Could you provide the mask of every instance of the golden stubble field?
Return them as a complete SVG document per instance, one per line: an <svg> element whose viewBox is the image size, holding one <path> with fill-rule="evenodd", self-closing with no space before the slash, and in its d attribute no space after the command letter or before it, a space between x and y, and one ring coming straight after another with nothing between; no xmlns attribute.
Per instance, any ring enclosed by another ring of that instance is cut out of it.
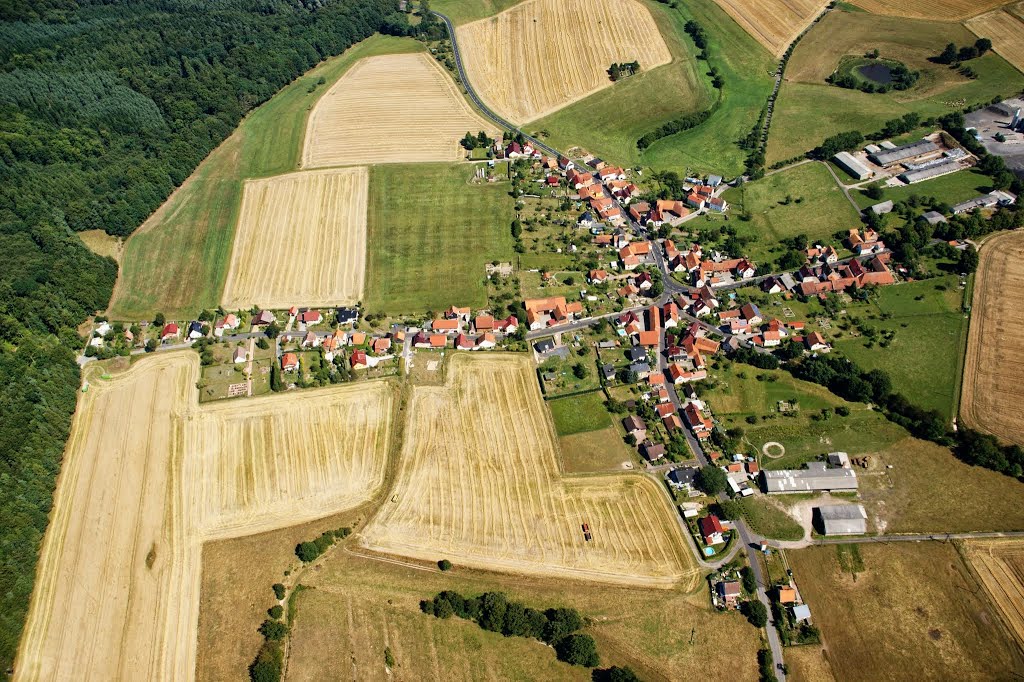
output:
<svg viewBox="0 0 1024 682"><path fill-rule="evenodd" d="M986 540L970 540L964 543L966 554L1007 627L1021 647L1024 648L1024 541L1018 539L1012 540Z"/></svg>
<svg viewBox="0 0 1024 682"><path fill-rule="evenodd" d="M228 309L247 308L254 305L272 308L287 308L293 305L327 306L353 303L361 299L363 293L367 240L366 218L369 174L365 167L303 172L246 181L232 255L221 303Z"/></svg>
<svg viewBox="0 0 1024 682"><path fill-rule="evenodd" d="M637 0L528 0L495 16L460 26L456 30L467 75L482 99L501 115L515 122L522 123L540 118L611 85L607 70L612 63L638 61L644 71L670 62L671 55L649 11Z"/></svg>
<svg viewBox="0 0 1024 682"><path fill-rule="evenodd" d="M636 475L614 475L573 479L562 477L553 427L540 396L530 361L523 356L453 357L446 386L415 388L410 407L396 483L377 516L364 528L360 541L368 549L426 560L448 558L461 565L533 575L564 576L652 585L693 584L698 574L667 501L652 480ZM586 542L580 526L588 523L594 540Z"/></svg>
<svg viewBox="0 0 1024 682"><path fill-rule="evenodd" d="M458 144L466 132L487 131L493 138L498 130L471 109L451 78L435 60L425 53L375 56L361 59L319 99L308 120L302 156L302 167L311 168L347 165L461 160L465 153Z"/></svg>
<svg viewBox="0 0 1024 682"><path fill-rule="evenodd" d="M1024 19L1021 15L1021 5L1017 5L1014 13L998 10L975 17L966 22L966 26L978 36L990 39L996 52L1020 70L1024 71Z"/></svg>
<svg viewBox="0 0 1024 682"><path fill-rule="evenodd" d="M1005 440L1024 445L1024 412L1020 409L1024 396L1024 341L1017 322L1018 302L1024 294L1024 232L1007 232L986 240L981 250L980 264L975 277L972 313L965 364L960 413L967 426L993 434Z"/></svg>
<svg viewBox="0 0 1024 682"><path fill-rule="evenodd" d="M979 14L1008 3L1006 0L850 0L852 4L872 13L885 15L946 21L959 21Z"/></svg>
<svg viewBox="0 0 1024 682"><path fill-rule="evenodd" d="M270 530L344 510L367 499L383 481L393 393L388 383L377 382L313 392L300 397L282 396L224 404L211 409L197 406L194 386L199 377L198 357L192 353L176 353L147 358L108 380L97 379L101 371L87 372L93 381L79 403L56 492L50 525L45 536L29 614L16 665L16 680L113 679L136 680L188 680L195 671L202 543L207 539ZM316 403L312 425L298 419L313 406L297 404L303 400ZM221 448L224 459L215 462L213 446Z"/></svg>
<svg viewBox="0 0 1024 682"><path fill-rule="evenodd" d="M716 0L717 4L723 8L737 23L776 57L781 56L789 45L824 9L830 3L826 0Z"/></svg>

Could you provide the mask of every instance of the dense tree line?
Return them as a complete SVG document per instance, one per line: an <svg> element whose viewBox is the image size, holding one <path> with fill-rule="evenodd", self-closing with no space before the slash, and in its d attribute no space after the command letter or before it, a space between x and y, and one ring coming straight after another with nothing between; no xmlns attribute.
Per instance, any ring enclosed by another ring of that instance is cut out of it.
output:
<svg viewBox="0 0 1024 682"><path fill-rule="evenodd" d="M310 67L391 23L404 24L395 0L218 0L0 0L0 247L6 258L0 277L0 519L0 669L9 668L21 631L34 577L37 556L74 407L79 376L73 353L82 343L75 330L90 313L107 306L116 276L116 263L90 253L73 232L97 228L122 237L131 233L238 123L240 118Z"/></svg>
<svg viewBox="0 0 1024 682"><path fill-rule="evenodd" d="M590 636L576 632L585 625L582 616L573 608L551 608L541 611L507 599L505 594L498 592L487 592L477 597L466 597L454 591L442 591L431 600L421 600L420 607L423 612L443 619L455 616L476 622L483 629L500 633L507 637L516 636L538 639L554 647L559 660L575 665L595 667L599 664L599 658L594 641Z"/></svg>

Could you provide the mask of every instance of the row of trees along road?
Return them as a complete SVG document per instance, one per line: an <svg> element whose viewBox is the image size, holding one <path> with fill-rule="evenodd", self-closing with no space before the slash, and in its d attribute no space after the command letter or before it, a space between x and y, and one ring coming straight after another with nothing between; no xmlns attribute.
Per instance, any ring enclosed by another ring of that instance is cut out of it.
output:
<svg viewBox="0 0 1024 682"><path fill-rule="evenodd" d="M127 237L238 123L242 117L304 71L382 28L393 32L406 24L395 0L218 0L10 0L0 3L0 251L5 255L0 274L0 520L0 671L11 667L32 587L37 556L76 399L79 375L72 352L82 344L74 329L93 311L107 307L116 275L116 263L88 252L73 232L96 228Z"/></svg>

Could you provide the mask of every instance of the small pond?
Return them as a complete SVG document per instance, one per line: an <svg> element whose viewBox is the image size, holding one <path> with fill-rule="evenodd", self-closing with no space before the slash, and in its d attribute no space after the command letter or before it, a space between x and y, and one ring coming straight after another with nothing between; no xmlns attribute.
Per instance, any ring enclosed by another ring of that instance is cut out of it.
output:
<svg viewBox="0 0 1024 682"><path fill-rule="evenodd" d="M874 62L862 66L857 69L858 74L871 81L878 84L889 84L894 80L890 68L886 64L879 62Z"/></svg>

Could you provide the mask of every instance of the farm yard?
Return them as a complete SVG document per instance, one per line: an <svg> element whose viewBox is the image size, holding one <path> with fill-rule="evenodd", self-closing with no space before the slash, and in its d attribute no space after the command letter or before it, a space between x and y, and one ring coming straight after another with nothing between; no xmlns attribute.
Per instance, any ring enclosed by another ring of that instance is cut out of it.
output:
<svg viewBox="0 0 1024 682"><path fill-rule="evenodd" d="M302 168L362 164L461 160L466 153L458 144L466 132L486 131L493 136L496 129L471 109L448 74L425 52L412 54L381 55L360 60L320 99L309 117L302 157Z"/></svg>
<svg viewBox="0 0 1024 682"><path fill-rule="evenodd" d="M535 120L613 84L606 72L612 63L639 61L642 70L649 70L669 62L671 55L649 11L638 0L583 0L569 4L558 0L528 0L495 16L457 27L457 35L468 77L484 101L500 115L519 123Z"/></svg>
<svg viewBox="0 0 1024 682"><path fill-rule="evenodd" d="M30 678L59 679L71 677L189 680L195 669L202 543L208 539L257 533L343 511L364 502L381 487L391 420L392 389L383 382L306 393L298 397L275 396L199 407L194 393L200 367L195 353L168 353L146 358L105 380L98 365L87 372L88 388L81 398L58 487L50 530L45 537L37 584L19 657L19 672Z"/></svg>
<svg viewBox="0 0 1024 682"><path fill-rule="evenodd" d="M511 229L514 207L507 182L469 184L476 166L468 164L388 164L371 167L368 223L367 286L365 304L369 311L385 311L390 314L443 310L453 304L480 308L486 305L485 266L490 261L510 261L513 255Z"/></svg>
<svg viewBox="0 0 1024 682"><path fill-rule="evenodd" d="M195 496L203 523L202 534L206 538L254 534L283 525L297 524L323 516L325 511L352 508L370 499L384 483L385 456L391 437L392 388L387 382L379 381L287 395L273 395L241 403L234 401L203 407L186 427L189 468L195 471L185 478L196 483Z"/></svg>
<svg viewBox="0 0 1024 682"><path fill-rule="evenodd" d="M420 612L419 601L447 589L470 595L497 590L534 608L573 607L592 620L584 631L596 640L603 667L628 665L644 680L704 679L710 669L728 680L755 682L757 636L739 613L718 614L708 609L706 591L656 590L571 580L541 578L471 570L456 561L454 569L445 573L416 564L400 565L337 551L326 560L321 571L302 577L308 588L297 596L288 667L288 679L305 680L324 679L324 660L343 661L365 680L411 679L434 680L502 679L591 680L591 670L558 662L550 648L531 640L485 631L474 623L457 618L441 620ZM395 663L390 673L384 667L384 646L391 650Z"/></svg>
<svg viewBox="0 0 1024 682"><path fill-rule="evenodd" d="M967 426L996 435L1004 440L1024 445L1024 415L1019 407L1024 396L1024 377L1019 372L1024 363L1024 344L1012 322L1018 300L1024 295L1024 268L1021 264L1024 253L1024 235L1016 231L991 237L983 244L979 268L975 276L972 318L969 331L961 401L961 416Z"/></svg>
<svg viewBox="0 0 1024 682"><path fill-rule="evenodd" d="M973 44L978 37L961 25L940 21L882 16L836 9L812 28L796 47L788 64L773 120L768 152L768 164L800 156L828 137L843 131L858 130L865 134L880 130L885 122L911 112L917 112L924 118L942 115L968 104L987 103L996 95L1005 96L1024 88L1024 76L1001 56L992 51L969 62L976 78L968 78L955 69L928 61L941 52L947 43ZM859 55L878 49L882 58L897 60L921 75L909 90L882 93L867 93L838 87L824 82L846 56Z"/></svg>
<svg viewBox="0 0 1024 682"><path fill-rule="evenodd" d="M964 551L972 566L977 573L990 599L995 606L1007 627L1019 644L1024 647L1024 544L1019 540L971 540L964 543Z"/></svg>
<svg viewBox="0 0 1024 682"><path fill-rule="evenodd" d="M358 60L372 55L423 50L421 44L409 38L373 36L298 78L242 120L236 131L216 148L158 210L125 242L119 275L107 314L113 319L129 320L150 317L159 310L171 318L193 315L200 309L214 309L220 303L232 251L245 179L284 174L298 169L308 113L320 96ZM326 85L317 86L321 77Z"/></svg>
<svg viewBox="0 0 1024 682"><path fill-rule="evenodd" d="M228 309L239 309L257 305L273 308L286 308L298 302L308 305L323 306L354 303L362 299L365 268L368 173L365 167L337 170L301 172L246 182L232 256L221 304Z"/></svg>
<svg viewBox="0 0 1024 682"><path fill-rule="evenodd" d="M973 18L966 22L966 26L980 37L988 38L992 41L993 49L1008 61L1019 69L1024 70L1024 18L1017 12L1010 12L1002 10L997 10Z"/></svg>
<svg viewBox="0 0 1024 682"><path fill-rule="evenodd" d="M1008 670L1021 670L1022 656L999 622L999 615L951 543L912 543L825 546L787 552L788 559L816 625L820 628L828 662L837 679L854 681L902 678L982 680L1002 678Z"/></svg>
<svg viewBox="0 0 1024 682"><path fill-rule="evenodd" d="M741 26L776 57L781 56L788 46L828 5L828 1L816 0L716 0L721 7Z"/></svg>
<svg viewBox="0 0 1024 682"><path fill-rule="evenodd" d="M935 19L945 21L951 21L962 20L1005 4L1008 0L849 0L852 4L869 12L877 14L903 17Z"/></svg>
<svg viewBox="0 0 1024 682"><path fill-rule="evenodd" d="M539 393L530 360L522 356L453 357L446 386L414 389L394 496L363 531L362 543L370 549L426 560L448 557L465 565L531 575L570 576L605 581L668 586L680 583L694 587L697 573L666 499L650 479L626 475L574 480L560 477L554 431ZM594 539L585 540L582 525L588 524Z"/></svg>

